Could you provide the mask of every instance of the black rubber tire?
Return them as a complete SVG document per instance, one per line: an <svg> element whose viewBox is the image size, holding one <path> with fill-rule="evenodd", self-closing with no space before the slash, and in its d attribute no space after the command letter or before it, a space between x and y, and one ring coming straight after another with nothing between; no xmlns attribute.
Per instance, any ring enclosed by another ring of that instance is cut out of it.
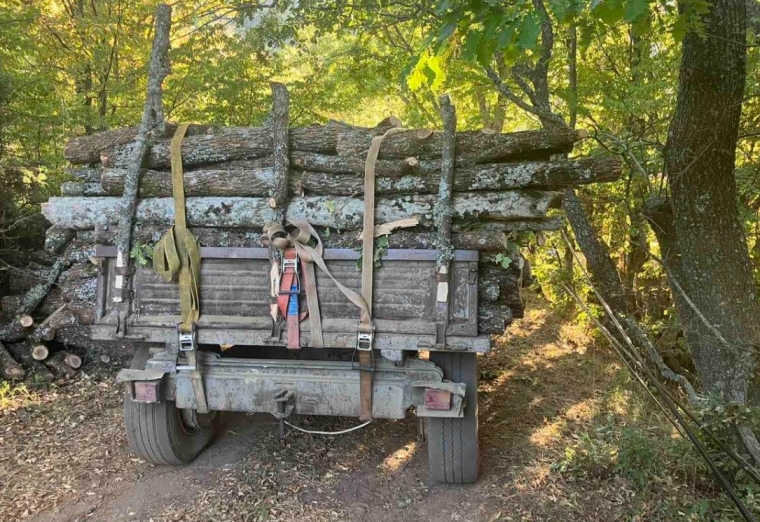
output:
<svg viewBox="0 0 760 522"><path fill-rule="evenodd" d="M479 474L478 415L477 389L478 385L478 366L476 353L466 353L430 352L430 360L443 370L445 379L466 384L466 401L463 418L428 418L426 428L430 475L433 480L444 483L461 484L475 483Z"/></svg>
<svg viewBox="0 0 760 522"><path fill-rule="evenodd" d="M184 422L182 412L175 405L174 401L164 401L150 404L134 402L125 391L124 402L124 417L127 437L131 451L139 457L154 464L179 466L191 463L214 438L218 415L214 414L208 419L203 428L193 427ZM150 356L148 346L137 347L129 368L142 370Z"/></svg>

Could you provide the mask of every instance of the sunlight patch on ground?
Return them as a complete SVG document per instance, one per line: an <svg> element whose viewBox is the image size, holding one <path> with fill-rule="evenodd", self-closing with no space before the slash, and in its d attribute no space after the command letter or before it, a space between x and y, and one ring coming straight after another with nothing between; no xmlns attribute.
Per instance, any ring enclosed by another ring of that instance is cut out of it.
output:
<svg viewBox="0 0 760 522"><path fill-rule="evenodd" d="M387 472L391 472L395 471L410 461L413 457L417 450L417 442L410 442L409 444L395 451L385 458L380 467Z"/></svg>
<svg viewBox="0 0 760 522"><path fill-rule="evenodd" d="M562 439L562 433L567 424L565 419L560 417L556 420L551 422L547 422L542 426L538 428L530 435L529 440L533 445L546 448L551 446Z"/></svg>
<svg viewBox="0 0 760 522"><path fill-rule="evenodd" d="M588 399L579 402L568 408L564 416L566 418L576 422L583 422L592 420L595 415L599 412L597 401L592 399Z"/></svg>
<svg viewBox="0 0 760 522"><path fill-rule="evenodd" d="M529 439L533 445L540 447L547 448L551 447L556 443L561 441L564 437L564 433L568 428L570 423L577 424L590 422L599 412L599 402L595 399L585 399L570 406L560 415L552 421L546 421L543 426L539 427L530 435Z"/></svg>

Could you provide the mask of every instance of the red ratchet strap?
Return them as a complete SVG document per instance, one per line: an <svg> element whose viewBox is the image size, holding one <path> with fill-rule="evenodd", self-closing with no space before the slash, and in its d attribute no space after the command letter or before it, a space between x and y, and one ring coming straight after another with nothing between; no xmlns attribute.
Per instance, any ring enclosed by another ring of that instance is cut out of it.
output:
<svg viewBox="0 0 760 522"><path fill-rule="evenodd" d="M295 248L288 248L283 251L282 268L282 274L280 280L280 289L277 300L279 309L282 316L286 318L287 330L287 349L300 349L300 322L307 314L300 314L299 294L301 290L300 279L298 273L298 265L299 261Z"/></svg>

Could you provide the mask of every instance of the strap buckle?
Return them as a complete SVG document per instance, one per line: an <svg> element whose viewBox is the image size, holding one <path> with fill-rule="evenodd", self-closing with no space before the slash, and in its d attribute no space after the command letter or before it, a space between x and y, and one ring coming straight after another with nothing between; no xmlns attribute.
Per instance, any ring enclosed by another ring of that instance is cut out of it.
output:
<svg viewBox="0 0 760 522"><path fill-rule="evenodd" d="M293 253L293 257L286 257L286 253L284 251L281 257L280 270L281 274L288 273L288 272L297 274L299 270L299 258L297 253Z"/></svg>
<svg viewBox="0 0 760 522"><path fill-rule="evenodd" d="M176 366L176 370L179 371L187 370L192 371L197 369L197 365L195 357L198 345L197 340L197 327L195 323L192 323L190 332L185 332L180 329L181 325L177 324L178 342L179 353L187 353L188 364Z"/></svg>
<svg viewBox="0 0 760 522"><path fill-rule="evenodd" d="M371 333L357 332L357 339L356 350L361 351L370 351L373 349L374 339L374 327Z"/></svg>
<svg viewBox="0 0 760 522"><path fill-rule="evenodd" d="M180 330L180 325L177 326L179 347L179 352L184 352L193 351L197 349L197 328L195 323L192 323L190 332L184 332Z"/></svg>

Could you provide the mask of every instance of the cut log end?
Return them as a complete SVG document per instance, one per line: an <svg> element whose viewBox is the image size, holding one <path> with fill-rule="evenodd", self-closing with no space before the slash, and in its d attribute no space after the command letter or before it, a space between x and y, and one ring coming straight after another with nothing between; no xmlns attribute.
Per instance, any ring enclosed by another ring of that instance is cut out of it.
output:
<svg viewBox="0 0 760 522"><path fill-rule="evenodd" d="M63 361L66 365L73 369L78 369L82 367L83 362L81 357L75 354L71 353L66 353L64 356Z"/></svg>
<svg viewBox="0 0 760 522"><path fill-rule="evenodd" d="M24 314L26 315L22 315L19 319L19 323L22 327L27 328L31 327L34 323L34 318L30 315Z"/></svg>
<svg viewBox="0 0 760 522"><path fill-rule="evenodd" d="M40 344L34 346L31 351L33 360L42 361L49 357L49 349L44 344Z"/></svg>
<svg viewBox="0 0 760 522"><path fill-rule="evenodd" d="M63 379L68 378L70 379L76 376L77 371L66 364L64 360L67 354L64 352L58 352L52 357L44 361L44 363L55 375L56 379Z"/></svg>

